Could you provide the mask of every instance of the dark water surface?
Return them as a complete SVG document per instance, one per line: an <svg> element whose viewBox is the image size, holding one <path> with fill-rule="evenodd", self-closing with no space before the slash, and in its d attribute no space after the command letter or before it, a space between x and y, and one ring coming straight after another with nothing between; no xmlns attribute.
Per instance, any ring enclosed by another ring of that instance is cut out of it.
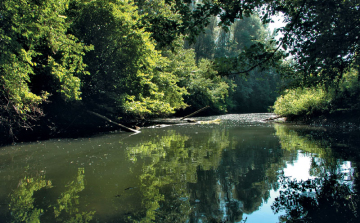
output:
<svg viewBox="0 0 360 223"><path fill-rule="evenodd" d="M29 143L24 143L0 148L0 222L275 222L301 219L308 222L332 222L337 217L345 222L357 222L358 204L357 190L360 141L358 131L345 129L329 129L314 127L261 122L272 114L242 114L202 118L208 120L220 118L220 124L185 124L164 126L160 128L143 128L139 134L119 132L89 138L69 139L58 139Z"/></svg>

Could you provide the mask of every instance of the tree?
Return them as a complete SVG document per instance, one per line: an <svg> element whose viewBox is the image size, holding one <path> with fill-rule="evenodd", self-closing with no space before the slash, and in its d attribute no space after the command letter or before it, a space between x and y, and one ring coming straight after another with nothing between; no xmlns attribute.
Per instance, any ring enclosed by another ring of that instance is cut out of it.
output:
<svg viewBox="0 0 360 223"><path fill-rule="evenodd" d="M212 17L210 23L206 28L203 33L200 33L199 35L196 39L195 43L191 44L189 44L189 40L185 42L185 48L193 48L195 51L196 60L197 62L201 59L213 59L214 57L216 46L216 39L218 38L218 34L219 30L217 26L218 21L217 17Z"/></svg>
<svg viewBox="0 0 360 223"><path fill-rule="evenodd" d="M359 52L359 38L358 34L360 30L359 23L359 2L353 0L339 1L333 0L324 2L318 1L304 1L294 1L291 3L287 3L286 8L282 10L286 15L286 21L289 24L282 30L287 33L282 40L284 43L284 49L289 49L291 54L294 55L297 62L295 68L300 71L306 84L313 83L311 84L322 82L327 84L336 83L351 67Z"/></svg>
<svg viewBox="0 0 360 223"><path fill-rule="evenodd" d="M255 43L268 44L267 41L272 37L269 32L263 24L258 16L254 15L252 16L243 18L242 20L236 19L232 25L228 27L228 33L223 29L217 29L213 25L217 23L217 18L213 19L211 24L206 28L204 33L198 36L195 43L192 45L198 58L204 57L205 58L215 60L215 64L214 69L227 77L222 79L232 88L229 88L229 95L226 99L226 104L229 112L264 112L268 111L268 107L272 105L278 95L276 91L279 86L279 81L280 77L274 68L259 69L259 68L254 69L247 74L229 74L229 70L233 72L236 67L244 68L240 65L249 60L245 58L242 62L238 61L238 55L246 51ZM207 46L202 48L198 46Z"/></svg>
<svg viewBox="0 0 360 223"><path fill-rule="evenodd" d="M289 117L306 117L315 116L319 114L331 114L335 116L344 111L354 111L355 113L360 109L359 98L360 84L358 70L353 68L348 72L344 73L341 79L338 81L338 85L328 86L321 84L311 87L301 87L285 90L282 95L278 97L274 105L274 111L276 114Z"/></svg>
<svg viewBox="0 0 360 223"><path fill-rule="evenodd" d="M115 1L103 1L99 0L86 2L73 1L71 15L74 19L72 30L79 39L87 44L94 44L94 50L86 54L84 60L89 66L90 75L81 79L84 84L83 91L84 102L89 108L97 110L104 114L114 115L118 117L127 113L140 116L156 114L172 114L174 110L185 106L182 96L186 91L177 85L178 80L176 76L164 69L169 62L156 50L154 41L150 38L151 34L138 26L143 16L139 15L138 10L131 2Z"/></svg>
<svg viewBox="0 0 360 223"><path fill-rule="evenodd" d="M258 43L251 46L248 51L237 58L242 60L247 58L251 65L243 64L241 69L237 70L237 73L245 73L259 66L266 65L269 61L272 66L281 56L277 54L281 46L285 51L288 50L294 56L296 75L301 75L301 82L307 84L323 82L329 84L340 79L342 74L347 71L358 56L359 52L359 38L358 34L360 30L359 22L359 2L355 0L348 0L342 1L332 0L324 2L320 1L297 0L293 1L287 0L283 1L277 0L244 0L204 1L196 6L193 10L190 1L172 1L168 0L168 4L173 4L173 9L181 15L183 20L188 21L179 25L179 31L192 33L190 35L197 34L196 29L201 29L209 23L209 18L214 15L219 17L221 25L228 26L237 19L242 19L251 15L259 10L264 23L271 21L270 16L280 12L284 14L286 25L282 30L285 36L278 42L278 48L268 48ZM228 63L232 63L231 59Z"/></svg>
<svg viewBox="0 0 360 223"><path fill-rule="evenodd" d="M50 95L61 97L64 100L76 100L80 99L80 76L88 74L85 70L86 65L83 62L82 57L86 51L90 50L91 48L78 41L77 38L67 32L69 24L65 12L68 7L69 1L65 0L56 1L52 0L37 1L5 0L0 2L0 22L2 25L0 29L0 49L1 53L0 62L0 81L1 87L0 92L1 124L4 129L8 129L11 135L13 131L13 127L18 126L29 128L29 121L36 119L43 114L40 105L49 98Z"/></svg>
<svg viewBox="0 0 360 223"><path fill-rule="evenodd" d="M171 70L179 79L178 85L184 88L188 93L184 95L184 102L190 107L187 112L192 112L207 106L211 107L213 113L226 112L226 99L228 95L229 89L231 86L223 80L216 70L214 70L210 60L206 59L201 59L197 64L195 58L195 53L193 49L183 49L182 47L178 47L174 52L169 51L163 52L168 58L171 61L167 69Z"/></svg>

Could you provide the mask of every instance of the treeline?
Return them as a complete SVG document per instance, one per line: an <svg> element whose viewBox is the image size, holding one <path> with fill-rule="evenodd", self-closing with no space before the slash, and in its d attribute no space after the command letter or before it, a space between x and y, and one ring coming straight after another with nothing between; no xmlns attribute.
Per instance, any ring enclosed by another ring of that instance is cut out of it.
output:
<svg viewBox="0 0 360 223"><path fill-rule="evenodd" d="M120 122L141 121L152 117L176 114L181 115L186 114L208 105L207 113L266 111L277 97L276 89L286 83L298 92L308 89L323 89L335 99L330 102L332 109L358 108L356 81L349 88L347 74L356 71L359 52L359 3L354 0L339 1L330 0L325 3L314 1L241 0L227 1L191 1L157 0L153 1L93 0L2 0L0 4L0 131L6 137L31 128L40 129L37 134L46 134L73 129L94 129L105 124L86 111L92 111ZM277 42L264 26L280 11L287 25L281 29L283 36ZM275 106L275 112L286 116L289 111L288 103L280 98ZM323 111L328 106L319 105ZM333 106L336 100L340 106ZM312 104L308 111L314 110ZM343 106L344 100L348 106Z"/></svg>
<svg viewBox="0 0 360 223"><path fill-rule="evenodd" d="M208 27L195 41L194 35L200 31L188 31L184 28L172 28L178 24L189 22L164 1L137 1L105 0L86 1L78 0L5 0L0 3L0 34L1 48L0 67L1 77L0 82L1 132L8 136L13 136L19 131L34 128L41 129L41 134L68 130L74 127L87 129L104 123L85 111L93 111L120 122L140 121L150 117L189 113L205 106L210 106L208 113L223 113L227 111L250 111L254 108L259 111L265 111L275 98L267 93L273 91L278 76L273 71L253 71L242 77L235 75L222 75L228 69L213 59L234 56L255 41L265 42L270 37L259 18L255 16L228 26L230 32L226 32L217 26L216 17L212 17ZM272 81L257 82L261 78ZM265 78L263 73L270 73Z"/></svg>
<svg viewBox="0 0 360 223"><path fill-rule="evenodd" d="M187 44L186 47L194 49L196 53L196 60L209 59L214 62L214 69L218 71L230 87L226 103L227 112L237 113L258 112L268 112L279 94L279 88L283 85L280 76L278 66L272 66L252 69L245 72L238 72L238 69L242 69L250 64L247 60L252 56L250 55L246 58L236 58L259 43L265 45L270 49L275 50L276 47L274 39L274 33L263 24L260 18L257 14L241 19L236 19L231 25L221 28L217 26L219 19L216 17L210 17L210 23L203 32L199 36L194 44ZM246 65L241 65L245 60Z"/></svg>
<svg viewBox="0 0 360 223"><path fill-rule="evenodd" d="M88 122L89 118L82 118L88 109L115 119L172 114L175 110L187 107L184 97L192 92L188 88L195 82L204 77L211 85L217 77L215 71L208 77L209 67L205 64L198 67L195 63L190 51L179 52L177 48L181 48L181 36L169 42L168 46L159 46L154 39L155 32L151 32L153 26L151 14L145 12L171 17L176 17L163 2L146 3L115 0L81 1L75 0L13 1L1 1L1 53L0 69L1 73L1 123L3 132L13 135L15 130L33 127L34 123L47 126L50 130L70 126L74 119L78 124ZM208 93L206 88L199 87L193 90L201 92L204 98L211 95L210 101L216 103L226 95L228 86L224 85L223 90L214 96ZM181 56L189 58L181 62ZM191 71L198 71L195 75Z"/></svg>

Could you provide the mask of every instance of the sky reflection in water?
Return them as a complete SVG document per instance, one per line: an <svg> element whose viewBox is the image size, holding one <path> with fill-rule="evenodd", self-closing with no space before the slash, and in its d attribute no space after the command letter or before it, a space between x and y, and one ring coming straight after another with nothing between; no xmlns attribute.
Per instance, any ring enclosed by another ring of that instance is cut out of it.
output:
<svg viewBox="0 0 360 223"><path fill-rule="evenodd" d="M278 177L287 176L299 180L320 177L327 173L345 173L347 180L352 182L356 159L348 160L330 146L342 140L332 138L323 129L266 123L262 122L270 114L248 114L244 115L229 115L201 118L207 120L219 118L223 121L219 124L201 125L197 124L173 125L162 128L145 128L140 134L116 133L90 138L53 140L16 145L0 148L0 200L0 216L5 222L39 220L43 222L65 221L86 222L98 221L103 222L220 222L224 221L235 222L279 222L279 216L286 214L284 210L275 215L271 207L281 188ZM340 142L341 147L351 147L352 145Z"/></svg>

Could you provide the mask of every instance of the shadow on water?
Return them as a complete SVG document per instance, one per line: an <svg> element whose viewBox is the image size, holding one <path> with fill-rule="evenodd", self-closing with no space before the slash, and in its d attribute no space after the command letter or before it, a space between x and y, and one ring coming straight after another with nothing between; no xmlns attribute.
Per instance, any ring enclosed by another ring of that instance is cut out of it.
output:
<svg viewBox="0 0 360 223"><path fill-rule="evenodd" d="M248 222L320 222L331 219L347 219L351 222L357 220L357 210L358 198L356 194L358 182L356 155L349 156L347 152L354 152L358 146L341 135L323 129L263 123L266 114L246 115L229 115L213 117L222 119L221 124L201 124L174 125L163 128L144 128L141 134L115 133L97 137L72 140L62 139L4 147L0 151L0 201L0 217L5 222ZM298 180L296 171L289 172L289 168L300 161L300 156L309 161L309 165L300 167L307 170L308 179ZM315 213L322 213L321 218Z"/></svg>

